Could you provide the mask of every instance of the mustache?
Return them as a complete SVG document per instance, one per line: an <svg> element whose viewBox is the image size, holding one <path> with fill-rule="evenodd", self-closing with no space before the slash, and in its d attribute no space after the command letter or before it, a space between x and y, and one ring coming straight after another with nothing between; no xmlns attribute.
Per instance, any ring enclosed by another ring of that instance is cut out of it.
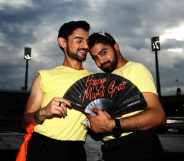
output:
<svg viewBox="0 0 184 161"><path fill-rule="evenodd" d="M101 67L102 67L109 63L111 64L111 62L109 61L107 61L103 63L102 62Z"/></svg>
<svg viewBox="0 0 184 161"><path fill-rule="evenodd" d="M81 48L77 50L80 51L88 52L89 50L85 48Z"/></svg>

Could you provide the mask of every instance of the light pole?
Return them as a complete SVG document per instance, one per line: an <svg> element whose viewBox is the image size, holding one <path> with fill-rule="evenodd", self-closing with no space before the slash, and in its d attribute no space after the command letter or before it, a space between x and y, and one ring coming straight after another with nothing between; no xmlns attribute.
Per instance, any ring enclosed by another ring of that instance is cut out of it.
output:
<svg viewBox="0 0 184 161"><path fill-rule="evenodd" d="M155 53L155 59L156 73L156 79L157 91L160 98L161 95L160 80L159 71L158 55L158 50L160 50L160 45L159 38L157 35L156 37L152 37L151 40L152 51L156 52Z"/></svg>
<svg viewBox="0 0 184 161"><path fill-rule="evenodd" d="M27 90L28 84L28 74L29 60L31 60L32 56L31 58L31 48L29 47L25 47L24 50L24 57L26 65L25 76L24 90Z"/></svg>

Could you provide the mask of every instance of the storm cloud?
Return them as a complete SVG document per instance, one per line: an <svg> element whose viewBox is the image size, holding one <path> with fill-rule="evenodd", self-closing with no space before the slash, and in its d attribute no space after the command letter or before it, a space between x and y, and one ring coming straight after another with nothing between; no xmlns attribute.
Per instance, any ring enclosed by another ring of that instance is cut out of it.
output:
<svg viewBox="0 0 184 161"><path fill-rule="evenodd" d="M21 89L24 84L25 62L23 57L24 53L24 47L32 47L32 59L29 65L29 88L38 69L53 67L63 62L63 54L58 47L56 39L59 27L66 21L75 20L87 20L91 25L91 33L95 31L105 31L111 33L116 39L120 46L123 55L127 58L144 63L152 71L155 81L155 56L151 49L151 42L150 40L152 36L160 36L161 44L161 49L159 52L159 60L161 88L163 95L175 94L177 87L180 87L184 93L184 62L184 22L183 18L184 12L184 1L178 0L157 0L153 1L149 0L99 0L64 0L60 1L54 0L50 1L40 0L14 0L8 1L4 0L0 0L0 89ZM89 55L84 67L94 72L99 72Z"/></svg>

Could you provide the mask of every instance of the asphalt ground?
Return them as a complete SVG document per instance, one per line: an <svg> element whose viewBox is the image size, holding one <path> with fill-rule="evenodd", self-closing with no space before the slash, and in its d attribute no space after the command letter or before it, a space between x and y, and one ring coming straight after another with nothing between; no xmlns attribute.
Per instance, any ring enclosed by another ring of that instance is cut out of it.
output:
<svg viewBox="0 0 184 161"><path fill-rule="evenodd" d="M161 141L165 151L162 157L162 161L183 161L184 159L184 135L161 135L160 138ZM20 138L23 137L17 134L19 133L0 133L0 161L15 161L16 156L18 147L18 144L20 144ZM88 159L88 161L103 161L101 160L100 145L101 143L93 140L89 137L88 137L87 141L86 148ZM15 136L16 134L16 138Z"/></svg>

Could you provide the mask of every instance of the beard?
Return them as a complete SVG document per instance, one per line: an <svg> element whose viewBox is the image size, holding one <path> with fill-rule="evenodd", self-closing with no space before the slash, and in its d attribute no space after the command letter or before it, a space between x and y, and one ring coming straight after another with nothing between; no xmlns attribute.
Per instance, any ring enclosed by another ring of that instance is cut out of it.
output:
<svg viewBox="0 0 184 161"><path fill-rule="evenodd" d="M72 51L68 48L67 49L67 53L70 58L81 62L85 61L86 59L87 54L88 50L86 49L82 49L84 48L80 49L76 49L78 50L76 52Z"/></svg>
<svg viewBox="0 0 184 161"><path fill-rule="evenodd" d="M116 54L114 54L113 58L110 62L110 60L106 62L105 61L102 65L101 63L100 69L104 71L106 73L110 73L114 70L116 69L117 65L117 58Z"/></svg>

